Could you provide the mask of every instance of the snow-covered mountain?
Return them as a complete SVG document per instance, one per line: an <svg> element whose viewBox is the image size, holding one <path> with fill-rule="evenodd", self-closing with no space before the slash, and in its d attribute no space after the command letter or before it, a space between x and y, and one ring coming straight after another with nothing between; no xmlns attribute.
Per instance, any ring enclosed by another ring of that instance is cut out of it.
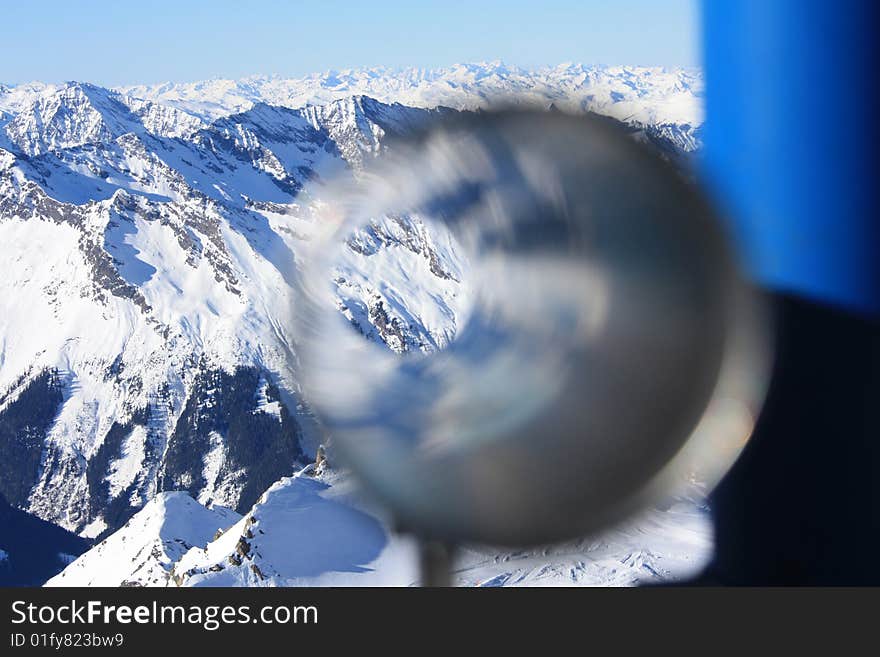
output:
<svg viewBox="0 0 880 657"><path fill-rule="evenodd" d="M291 80L264 78L111 90L85 83L0 86L0 258L5 274L0 280L0 493L14 506L86 537L106 538L100 553L115 550L115 536L137 511L145 533L203 549L203 537L169 534L178 514L198 515L189 502L249 514L265 491L269 500L295 492L300 500L332 499L338 489L320 479L283 480L310 462L324 437L301 396L290 356L293 347L285 319L293 302L292 289L313 236L324 226L328 182L342 178L356 183L360 170L381 153L389 136L403 135L439 115L503 102L515 93L520 101L580 110L593 109L627 121L634 134L679 155L699 146L701 78L697 72L631 68L597 69L570 65L533 72L487 63L434 71L352 71ZM467 292L462 266L450 245L415 218L380 218L352 239L335 275L339 309L359 331L397 351L438 349L453 338ZM114 576L159 584L182 555L168 553ZM187 497L167 496L166 491L186 491ZM294 579L286 565L279 577ZM343 523L357 517L340 511Z"/></svg>
<svg viewBox="0 0 880 657"><path fill-rule="evenodd" d="M89 85L75 84L43 89L3 127L5 146L0 152L0 245L9 273L0 283L0 392L0 422L10 435L0 446L8 465L0 482L11 502L65 527L92 536L117 527L158 491L186 489L201 500L246 510L271 483L290 472L308 444L308 423L287 365L290 342L281 318L291 300L291 283L296 274L295 255L315 229L321 187L326 179L347 174L363 154L375 155L382 135L403 130L432 112L382 104L368 99L345 99L316 111L297 111L262 104L207 124L188 114ZM15 439L26 429L31 440ZM249 438L261 426L260 441Z"/></svg>
<svg viewBox="0 0 880 657"><path fill-rule="evenodd" d="M142 586L408 586L418 583L416 546L411 538L392 533L382 515L362 503L345 475L327 470L316 475L312 465L272 485L243 518L224 510L207 510L183 493L164 493L153 500L115 534L78 559L46 584L50 586L126 585ZM711 555L711 523L696 491L695 497L681 499L666 509L652 509L599 536L541 549L512 552L488 547L463 548L456 559L454 581L460 586L501 586L632 585L681 579L699 571Z"/></svg>
<svg viewBox="0 0 880 657"><path fill-rule="evenodd" d="M574 113L589 111L611 117L635 127L652 131L651 137L661 135L689 151L699 146L703 121L704 81L699 69L632 66L589 66L571 63L534 69L527 69L494 61L431 69L412 68L392 69L382 67L333 71L296 78L256 76L236 80L219 79L186 83L168 83L122 87L119 91L185 111L208 120L245 110L260 102L294 109L326 105L342 98L367 96L383 102L425 108L446 107L461 110L514 106L551 107Z"/></svg>
<svg viewBox="0 0 880 657"><path fill-rule="evenodd" d="M325 104L343 97L366 95L386 103L398 102L408 106L433 108L439 106L471 110L499 104L521 103L554 104L562 109L599 112L621 120L652 124L702 124L703 83L700 71L692 69L626 66L600 67L568 63L557 66L529 70L496 61L461 65L430 70L415 68L400 69L374 68L327 72L296 79L257 76L236 80L222 79L189 83L170 83L123 87L123 91L135 96L174 106L203 117L214 117L244 110L259 102L294 108Z"/></svg>
<svg viewBox="0 0 880 657"><path fill-rule="evenodd" d="M170 573L176 562L194 546L206 544L239 519L239 515L229 509L217 506L206 508L184 492L165 492L157 495L148 503L118 531L69 564L64 571L46 583L51 586L154 586L167 584Z"/></svg>

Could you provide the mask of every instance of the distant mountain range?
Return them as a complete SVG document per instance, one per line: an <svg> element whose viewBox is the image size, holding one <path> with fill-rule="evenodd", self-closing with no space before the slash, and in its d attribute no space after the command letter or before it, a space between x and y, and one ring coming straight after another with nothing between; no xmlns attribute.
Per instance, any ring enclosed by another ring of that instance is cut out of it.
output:
<svg viewBox="0 0 880 657"><path fill-rule="evenodd" d="M155 515L159 499L163 517L179 508L219 525L252 512L264 492L307 465L324 438L289 366L292 343L284 318L309 240L320 227L328 181L352 177L386 148L387 137L407 134L440 114L513 104L602 113L622 122L635 137L655 144L671 158L685 158L700 145L702 80L698 71L630 67L602 68L566 65L532 72L491 62L430 71L369 69L317 75L294 80L262 77L107 89L87 83L0 85L0 258L6 265L0 283L0 492L11 505L67 530L107 543L140 510ZM378 219L361 243L353 243L347 267L337 278L340 311L363 333L397 351L436 349L454 336L462 285L453 253L417 219ZM403 261L425 290L408 289L404 280L379 289L364 272ZM120 582L164 583L151 564L120 577ZM157 540L204 547L207 538L159 533ZM305 495L326 495L317 483L287 483ZM184 554L179 550L160 563L163 574ZM436 311L425 314L422 294L428 294ZM228 509L218 521L206 507ZM162 495L179 490L191 497ZM198 557L210 573L209 557Z"/></svg>
<svg viewBox="0 0 880 657"><path fill-rule="evenodd" d="M599 67L568 63L553 67L528 70L496 61L455 66L430 70L413 68L398 70L378 68L326 72L296 79L258 76L236 80L217 80L122 87L121 92L179 108L204 117L216 117L242 111L259 102L294 108L323 104L353 95L366 95L386 103L396 102L415 107L445 106L460 110L510 103L554 104L563 109L574 111L595 111L623 121L654 125L666 123L698 125L702 123L702 98L704 87L701 71L694 69L665 69L658 67Z"/></svg>

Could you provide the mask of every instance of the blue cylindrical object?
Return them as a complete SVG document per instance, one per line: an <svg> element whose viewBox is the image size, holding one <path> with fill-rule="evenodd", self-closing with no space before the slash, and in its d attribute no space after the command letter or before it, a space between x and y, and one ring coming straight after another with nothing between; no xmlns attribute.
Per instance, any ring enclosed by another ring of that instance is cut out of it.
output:
<svg viewBox="0 0 880 657"><path fill-rule="evenodd" d="M711 497L716 539L714 559L701 578L704 583L780 585L879 584L880 574L854 558L880 543L880 430L876 408L880 392L880 239L880 223L876 207L877 82L874 70L878 10L873 2L854 0L706 0L703 5L707 99L704 177L726 211L752 276L765 288L774 316L774 357L768 394L750 441Z"/></svg>
<svg viewBox="0 0 880 657"><path fill-rule="evenodd" d="M880 311L880 223L876 203L878 184L875 162L878 139L876 56L878 4L865 0L746 0L709 0L703 3L703 32L707 91L704 166L705 179L730 219L750 274L766 287L874 315Z"/></svg>

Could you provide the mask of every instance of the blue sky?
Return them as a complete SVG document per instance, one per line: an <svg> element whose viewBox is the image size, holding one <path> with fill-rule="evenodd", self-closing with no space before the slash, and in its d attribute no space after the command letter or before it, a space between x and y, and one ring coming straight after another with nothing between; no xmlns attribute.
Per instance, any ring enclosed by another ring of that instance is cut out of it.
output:
<svg viewBox="0 0 880 657"><path fill-rule="evenodd" d="M333 69L379 65L433 67L462 62L500 59L513 65L534 66L572 61L593 64L696 65L699 57L697 0L579 0L534 2L483 0L431 2L384 0L362 1L313 0L306 2L153 1L149 2L52 0L40 2L11 2L4 5L0 40L0 82L85 80L107 85L243 76L256 73L296 76Z"/></svg>

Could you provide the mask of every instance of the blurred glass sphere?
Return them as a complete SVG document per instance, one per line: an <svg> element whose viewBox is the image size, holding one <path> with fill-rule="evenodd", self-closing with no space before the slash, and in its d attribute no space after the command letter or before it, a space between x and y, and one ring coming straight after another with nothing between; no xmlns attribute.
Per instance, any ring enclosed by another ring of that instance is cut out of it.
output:
<svg viewBox="0 0 880 657"><path fill-rule="evenodd" d="M430 538L512 545L536 544L589 533L666 494L689 477L711 483L730 465L748 437L764 391L766 352L760 309L739 276L731 246L717 217L693 183L609 121L554 113L504 112L473 115L442 121L409 140L394 145L353 189L338 190L326 208L327 232L303 261L296 306L292 310L298 372L305 395L332 436L334 448L403 527ZM452 319L447 332L422 338L404 335L407 324L381 315L340 302L340 289L354 275L380 289L406 290L442 304ZM359 272L351 254L367 254L381 231L405 241L410 230L437 248L419 251L437 277L456 281L455 293L422 290L413 273L392 260ZM364 324L371 322L380 339L366 339ZM404 349L406 340L420 340L425 349Z"/></svg>

